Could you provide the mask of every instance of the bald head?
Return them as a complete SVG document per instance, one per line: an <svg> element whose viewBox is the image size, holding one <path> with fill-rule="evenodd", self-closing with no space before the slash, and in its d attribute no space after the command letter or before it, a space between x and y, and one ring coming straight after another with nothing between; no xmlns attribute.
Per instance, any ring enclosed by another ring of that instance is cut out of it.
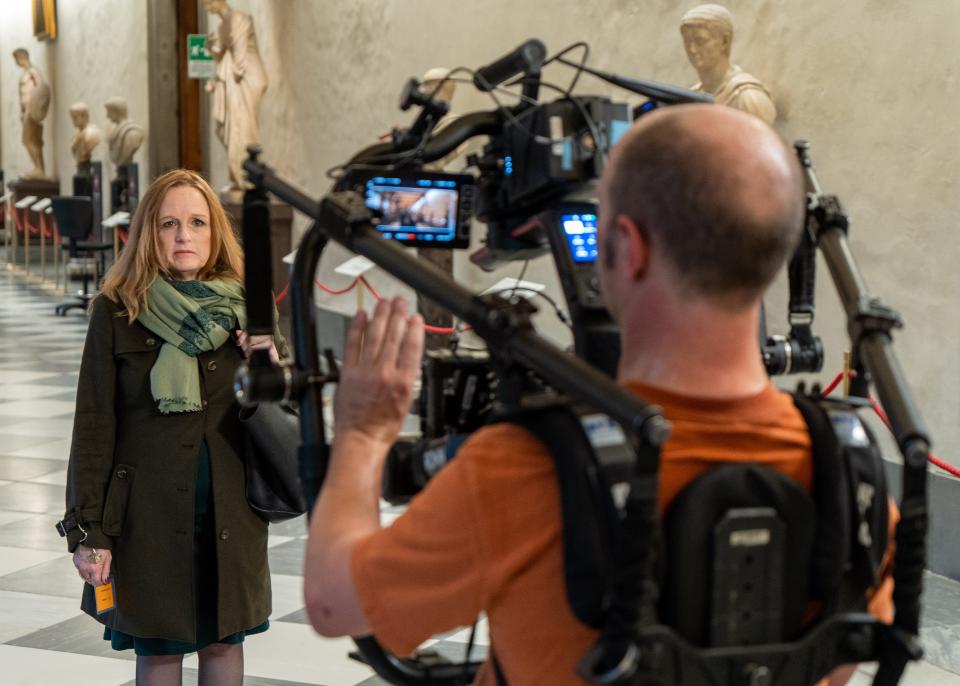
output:
<svg viewBox="0 0 960 686"><path fill-rule="evenodd" d="M798 164L776 133L756 117L718 105L682 105L658 110L645 116L615 147L604 175L602 196L606 217L627 216L645 232L654 254L662 255L674 270L678 289L685 295L704 298L735 309L756 302L795 248L802 228L803 194Z"/></svg>

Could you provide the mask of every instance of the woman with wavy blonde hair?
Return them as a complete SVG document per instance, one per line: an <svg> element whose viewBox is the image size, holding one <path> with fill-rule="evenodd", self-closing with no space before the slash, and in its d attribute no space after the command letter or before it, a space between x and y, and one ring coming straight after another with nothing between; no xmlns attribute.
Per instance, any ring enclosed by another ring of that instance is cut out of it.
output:
<svg viewBox="0 0 960 686"><path fill-rule="evenodd" d="M164 265L160 258L160 224L158 220L162 203L169 189L182 186L195 189L202 195L209 209L211 234L210 255L199 271L200 281L214 276L243 283L243 253L221 203L207 182L194 171L179 169L167 173L156 179L145 194L132 219L128 242L114 265L107 271L101 292L111 299L122 303L133 321L145 302L147 290L158 274L170 277L169 266Z"/></svg>
<svg viewBox="0 0 960 686"><path fill-rule="evenodd" d="M107 274L101 295L91 303L89 327L81 367L66 493L68 546L84 585L82 608L106 626L104 638L117 650L135 649L138 685L180 684L183 654L198 652L201 683L242 684L244 636L267 630L271 596L267 553L267 526L248 506L245 495L244 438L232 389L234 372L253 348L269 349L274 358L285 347L280 335L247 337L241 248L222 206L206 181L194 172L176 169L161 176L148 188L134 216L127 246Z"/></svg>

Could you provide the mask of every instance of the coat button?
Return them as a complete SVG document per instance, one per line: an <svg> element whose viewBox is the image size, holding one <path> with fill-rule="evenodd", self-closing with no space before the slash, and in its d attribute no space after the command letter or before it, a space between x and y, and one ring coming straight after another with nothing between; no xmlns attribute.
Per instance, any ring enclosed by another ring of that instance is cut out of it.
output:
<svg viewBox="0 0 960 686"><path fill-rule="evenodd" d="M223 529L220 533L220 539L224 541L228 540L230 535L229 531L227 529Z"/></svg>
<svg viewBox="0 0 960 686"><path fill-rule="evenodd" d="M155 339L151 337L146 339L145 344L149 346L153 346L157 343Z"/></svg>
<svg viewBox="0 0 960 686"><path fill-rule="evenodd" d="M207 370L213 372L211 371L216 371L217 367L217 363L214 361L210 361L207 366Z"/></svg>
<svg viewBox="0 0 960 686"><path fill-rule="evenodd" d="M201 403L202 407L205 408L208 406L208 401L205 399L203 399Z"/></svg>
<svg viewBox="0 0 960 686"><path fill-rule="evenodd" d="M117 470L116 475L118 479L126 479L128 474L127 470L122 468Z"/></svg>

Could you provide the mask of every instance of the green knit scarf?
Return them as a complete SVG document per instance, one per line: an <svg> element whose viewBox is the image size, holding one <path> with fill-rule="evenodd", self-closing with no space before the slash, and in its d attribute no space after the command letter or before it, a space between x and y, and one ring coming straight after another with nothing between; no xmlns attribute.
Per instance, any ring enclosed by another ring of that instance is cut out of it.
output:
<svg viewBox="0 0 960 686"><path fill-rule="evenodd" d="M169 281L158 275L148 290L146 304L136 319L164 341L150 375L152 395L162 414L198 411L202 410L199 368L196 358L202 353L215 350L227 342L234 328L244 329L246 325L246 309L242 285L232 280L186 281Z"/></svg>

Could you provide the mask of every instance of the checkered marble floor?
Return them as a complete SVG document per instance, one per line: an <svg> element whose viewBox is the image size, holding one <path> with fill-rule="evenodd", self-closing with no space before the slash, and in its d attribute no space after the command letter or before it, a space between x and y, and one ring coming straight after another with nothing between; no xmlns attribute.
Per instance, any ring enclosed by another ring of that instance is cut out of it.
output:
<svg viewBox="0 0 960 686"><path fill-rule="evenodd" d="M77 310L64 317L54 316L53 305L61 300L15 272L0 267L0 667L0 683L9 686L69 683L73 686L109 686L134 684L133 651L115 652L102 639L100 625L79 611L81 584L53 524L63 513L64 488L79 366L86 328L86 317ZM269 541L274 613L269 631L249 638L245 644L246 685L268 686L323 685L328 686L383 685L368 668L347 658L351 642L319 639L306 622L302 599L302 560L305 541L304 518L271 526ZM931 575L924 630L931 661L912 666L903 683L912 685L960 686L960 585ZM435 639L430 646L454 660L463 656L470 631L463 630ZM196 655L186 658L184 684L196 684ZM851 683L860 686L869 684L870 666L864 666ZM487 641L482 624L474 655L484 655ZM396 517L397 511L384 508L385 523Z"/></svg>

